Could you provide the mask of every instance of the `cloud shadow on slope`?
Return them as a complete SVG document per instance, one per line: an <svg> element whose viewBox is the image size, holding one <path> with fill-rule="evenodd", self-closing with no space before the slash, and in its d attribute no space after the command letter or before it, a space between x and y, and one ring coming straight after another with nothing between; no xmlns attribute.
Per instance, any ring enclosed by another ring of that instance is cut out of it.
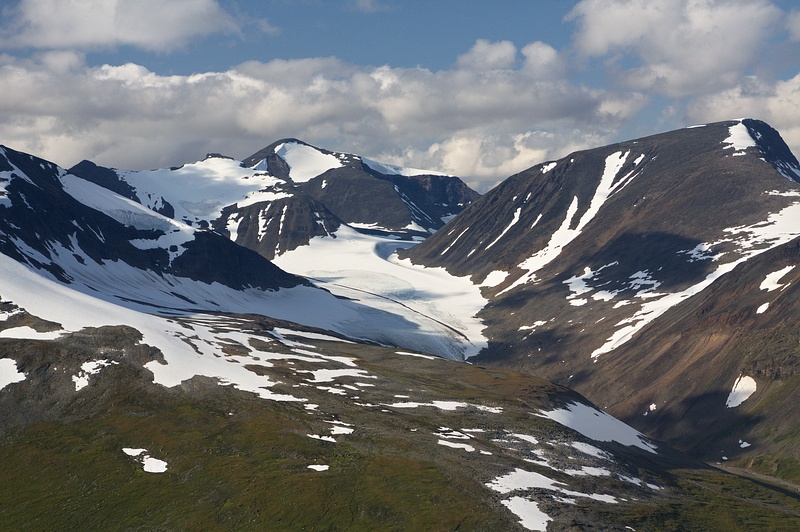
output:
<svg viewBox="0 0 800 532"><path fill-rule="evenodd" d="M659 283L658 291L669 290L698 283L714 270L716 264L709 258L695 258L689 252L704 243L699 240L672 233L654 231L641 233L626 232L616 237L585 259L578 261L579 266L588 265L595 274L589 284L594 288L611 291L622 290L639 290L632 287L633 276L640 272L645 272L648 278Z"/></svg>

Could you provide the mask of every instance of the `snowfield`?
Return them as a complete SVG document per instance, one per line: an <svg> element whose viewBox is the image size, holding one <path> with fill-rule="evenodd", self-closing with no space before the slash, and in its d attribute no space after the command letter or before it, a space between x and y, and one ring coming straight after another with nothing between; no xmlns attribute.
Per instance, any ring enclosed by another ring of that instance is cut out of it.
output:
<svg viewBox="0 0 800 532"><path fill-rule="evenodd" d="M284 270L310 278L318 285L336 295L362 302L369 307L401 316L417 328L416 339L392 338L390 331L386 331L386 343L457 360L464 360L477 354L488 343L482 333L484 326L475 316L488 301L480 294L480 287L473 284L468 277L454 277L442 268L426 268L398 258L395 252L398 248L409 247L415 243L382 237L365 235L343 225L334 237L315 237L309 244L278 256L273 262Z"/></svg>

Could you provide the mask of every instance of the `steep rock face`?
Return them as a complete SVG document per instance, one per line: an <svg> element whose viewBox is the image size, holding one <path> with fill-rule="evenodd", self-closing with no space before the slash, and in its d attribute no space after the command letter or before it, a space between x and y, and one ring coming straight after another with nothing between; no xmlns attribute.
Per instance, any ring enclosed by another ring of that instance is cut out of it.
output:
<svg viewBox="0 0 800 532"><path fill-rule="evenodd" d="M94 271L111 271L108 264L120 264L138 271L146 271L162 278L166 276L184 277L205 283L218 283L236 289L250 286L268 290L305 284L304 280L283 271L249 250L234 245L224 237L212 232L182 228L160 214L142 208L126 198L79 179L53 164L38 158L3 147L0 159L4 192L0 222L0 248L4 254L37 270L47 271L60 282L72 283L77 279L91 280Z"/></svg>
<svg viewBox="0 0 800 532"><path fill-rule="evenodd" d="M785 338L777 343L786 346L788 322L776 322L763 332L769 310L756 313L766 293L758 290L776 256L786 256L800 232L800 166L776 131L762 122L747 119L695 127L577 153L517 174L475 202L442 231L405 253L416 263L444 267L458 275L471 275L492 300L479 315L486 322L489 347L473 360L535 373L578 390L641 429L709 459L721 459L720 448L732 458L757 451L731 444L764 430L776 419L760 411L757 423L745 407L726 409L726 400L739 376L750 376L758 383L770 373L789 379L792 355L785 353L777 360L741 353L742 345L770 345L764 335ZM783 389L790 404L796 393L792 386ZM751 270L758 273L746 283L740 275Z"/></svg>
<svg viewBox="0 0 800 532"><path fill-rule="evenodd" d="M244 159L243 166L268 169L272 175L291 181L300 189L324 205L339 219L361 230L394 233L404 236L416 235L425 236L441 228L448 219L479 196L456 177L378 163L357 155L335 152L315 147L296 139L283 139Z"/></svg>

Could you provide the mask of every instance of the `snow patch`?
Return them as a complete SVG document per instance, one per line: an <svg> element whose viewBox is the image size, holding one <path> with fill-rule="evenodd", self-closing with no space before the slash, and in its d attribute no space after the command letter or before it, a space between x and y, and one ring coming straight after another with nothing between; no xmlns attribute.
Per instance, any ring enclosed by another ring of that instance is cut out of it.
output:
<svg viewBox="0 0 800 532"><path fill-rule="evenodd" d="M475 448L471 445L467 444L452 442L447 440L439 439L437 444L452 448L465 450L467 452L474 452Z"/></svg>
<svg viewBox="0 0 800 532"><path fill-rule="evenodd" d="M535 415L553 420L576 431L589 438L597 441L614 442L629 446L634 446L652 453L656 454L656 445L648 440L645 436L621 421L593 407L580 403L571 403L562 408L555 409L551 411L535 413Z"/></svg>
<svg viewBox="0 0 800 532"><path fill-rule="evenodd" d="M343 166L339 159L334 155L322 153L319 149L305 144L301 144L294 142L286 142L276 147L275 153L283 159L290 167L289 174L290 178L295 182L306 182L313 178L318 176L329 170L342 167Z"/></svg>
<svg viewBox="0 0 800 532"><path fill-rule="evenodd" d="M59 331L39 332L29 326L21 326L7 329L0 331L0 338L28 339L41 340L50 340L59 338L65 331Z"/></svg>
<svg viewBox="0 0 800 532"><path fill-rule="evenodd" d="M794 265L790 265L769 274L765 278L762 282L759 287L761 290L772 291L785 288L790 283L784 284L780 284L779 281L787 274L794 269Z"/></svg>
<svg viewBox="0 0 800 532"><path fill-rule="evenodd" d="M398 175L407 176L430 175L437 176L452 177L452 175L434 171L410 168L377 162L363 157L361 157L362 162L371 169L379 173L386 175Z"/></svg>
<svg viewBox="0 0 800 532"><path fill-rule="evenodd" d="M493 287L498 285L502 283L507 277L509 273L501 270L494 270L488 274L484 280L480 285L482 287Z"/></svg>
<svg viewBox="0 0 800 532"><path fill-rule="evenodd" d="M8 358L0 358L0 389L1 389L10 384L23 381L26 377L24 373L19 372L15 360Z"/></svg>
<svg viewBox="0 0 800 532"><path fill-rule="evenodd" d="M520 519L520 524L528 530L535 531L546 531L548 522L553 521L547 514L540 510L537 503L520 496L515 496L500 502L505 506Z"/></svg>
<svg viewBox="0 0 800 532"><path fill-rule="evenodd" d="M744 150L750 147L756 147L757 145L746 126L741 121L729 128L729 135L723 142L724 146L723 149L728 149L733 148L735 153L733 155L744 155Z"/></svg>
<svg viewBox="0 0 800 532"><path fill-rule="evenodd" d="M89 385L89 376L99 374L102 368L111 365L115 365L119 362L101 359L101 360L90 361L86 362L81 365L81 372L77 375L72 375L72 381L74 382L76 391L79 391Z"/></svg>
<svg viewBox="0 0 800 532"><path fill-rule="evenodd" d="M756 381L752 377L740 375L735 382L731 391L726 401L726 408L734 408L739 406L751 396L756 391L757 387Z"/></svg>
<svg viewBox="0 0 800 532"><path fill-rule="evenodd" d="M154 458L147 453L147 449L139 448L123 448L122 450L126 455L137 458L137 461L141 463L145 472L154 473L163 473L167 471L168 465L166 461L161 460Z"/></svg>
<svg viewBox="0 0 800 532"><path fill-rule="evenodd" d="M521 212L521 207L519 207L514 211L513 217L511 221L505 228L497 238L488 245L486 246L485 250L489 249L497 243L508 231L512 227L519 221Z"/></svg>

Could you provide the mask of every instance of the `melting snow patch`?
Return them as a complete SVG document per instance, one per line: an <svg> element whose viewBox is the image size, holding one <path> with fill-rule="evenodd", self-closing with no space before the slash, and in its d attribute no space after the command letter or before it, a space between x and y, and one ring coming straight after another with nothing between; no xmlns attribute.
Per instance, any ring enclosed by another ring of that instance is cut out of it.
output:
<svg viewBox="0 0 800 532"><path fill-rule="evenodd" d="M537 488L555 491L565 495L579 497L585 497L609 503L617 503L616 497L610 495L592 494L587 494L566 489L564 483L556 481L536 472L532 472L517 468L513 471L505 475L498 477L491 482L486 484L492 490L502 494L510 493L517 490L526 490Z"/></svg>
<svg viewBox="0 0 800 532"><path fill-rule="evenodd" d="M2 358L0 361L0 389L1 389L10 384L23 381L26 377L25 374L18 371L16 363L13 359L7 358Z"/></svg>
<svg viewBox="0 0 800 532"><path fill-rule="evenodd" d="M326 465L308 465L307 468L310 469L320 472L328 471L329 467L330 466Z"/></svg>
<svg viewBox="0 0 800 532"><path fill-rule="evenodd" d="M339 421L324 421L327 423L335 425L331 429L332 435L348 435L353 433L354 431L351 424Z"/></svg>
<svg viewBox="0 0 800 532"><path fill-rule="evenodd" d="M582 442L572 442L570 445L574 448L585 454L598 458L605 459L610 459L610 456L604 451L596 447L586 443Z"/></svg>
<svg viewBox="0 0 800 532"><path fill-rule="evenodd" d="M751 444L747 442L740 439L739 442L739 443L740 448L744 448L743 449L751 446Z"/></svg>
<svg viewBox="0 0 800 532"><path fill-rule="evenodd" d="M507 277L509 273L501 270L496 270L491 272L490 272L484 280L479 286L484 287L493 287L498 285L504 281Z"/></svg>
<svg viewBox="0 0 800 532"><path fill-rule="evenodd" d="M735 152L734 155L744 154L739 152L747 148L756 146L756 144L749 132L747 128L742 122L739 122L729 128L729 136L722 143L726 144L723 149L733 148Z"/></svg>
<svg viewBox="0 0 800 532"><path fill-rule="evenodd" d="M757 314L761 314L765 312L767 310L769 306L769 302L768 302L759 306L756 311Z"/></svg>
<svg viewBox="0 0 800 532"><path fill-rule="evenodd" d="M606 413L595 408L581 403L571 403L565 407L546 412L535 413L536 416L548 418L572 429L591 439L599 441L614 442L629 446L635 446L652 453L656 453L656 446L643 435L631 427Z"/></svg>
<svg viewBox="0 0 800 532"><path fill-rule="evenodd" d="M574 476L593 476L597 477L602 476L611 476L611 472L606 469L588 466L581 466L581 469L577 470L563 470L563 472L569 475Z"/></svg>
<svg viewBox="0 0 800 532"><path fill-rule="evenodd" d="M99 374L102 368L114 364L118 364L118 361L100 360L90 361L86 362L81 365L81 372L77 375L73 375L72 378L77 392L89 385L89 376Z"/></svg>
<svg viewBox="0 0 800 532"><path fill-rule="evenodd" d="M437 444L452 448L462 449L468 452L474 452L475 448L472 445L452 442L447 440L439 439Z"/></svg>
<svg viewBox="0 0 800 532"><path fill-rule="evenodd" d="M21 326L7 329L0 331L0 338L28 339L43 340L50 340L59 338L65 331L61 331L39 332L28 326Z"/></svg>
<svg viewBox="0 0 800 532"><path fill-rule="evenodd" d="M784 284L779 284L780 279L790 272L795 267L791 265L769 274L768 274L759 287L761 290L772 291L785 288L790 283Z"/></svg>
<svg viewBox="0 0 800 532"><path fill-rule="evenodd" d="M307 434L307 436L313 439L317 439L323 441L334 443L336 443L336 441L333 437L329 436L323 436L312 434Z"/></svg>
<svg viewBox="0 0 800 532"><path fill-rule="evenodd" d="M546 531L547 525L552 519L538 508L538 504L523 497L515 496L503 501L502 504L508 508L513 513L520 518L520 524L528 530L537 531Z"/></svg>
<svg viewBox="0 0 800 532"><path fill-rule="evenodd" d="M315 378L311 382L317 383L326 382L331 382L335 379L342 377L374 378L378 378L368 374L367 371L359 369L320 369L318 370L311 370L303 371L303 373L311 373Z"/></svg>
<svg viewBox="0 0 800 532"><path fill-rule="evenodd" d="M726 401L726 408L734 408L739 406L751 396L757 389L756 381L752 377L740 375L735 382L731 391Z"/></svg>
<svg viewBox="0 0 800 532"><path fill-rule="evenodd" d="M143 471L151 473L163 473L167 471L167 462L152 457L147 453L147 449L139 448L122 448L123 452L127 455L132 457L136 457L139 462L143 465Z"/></svg>

